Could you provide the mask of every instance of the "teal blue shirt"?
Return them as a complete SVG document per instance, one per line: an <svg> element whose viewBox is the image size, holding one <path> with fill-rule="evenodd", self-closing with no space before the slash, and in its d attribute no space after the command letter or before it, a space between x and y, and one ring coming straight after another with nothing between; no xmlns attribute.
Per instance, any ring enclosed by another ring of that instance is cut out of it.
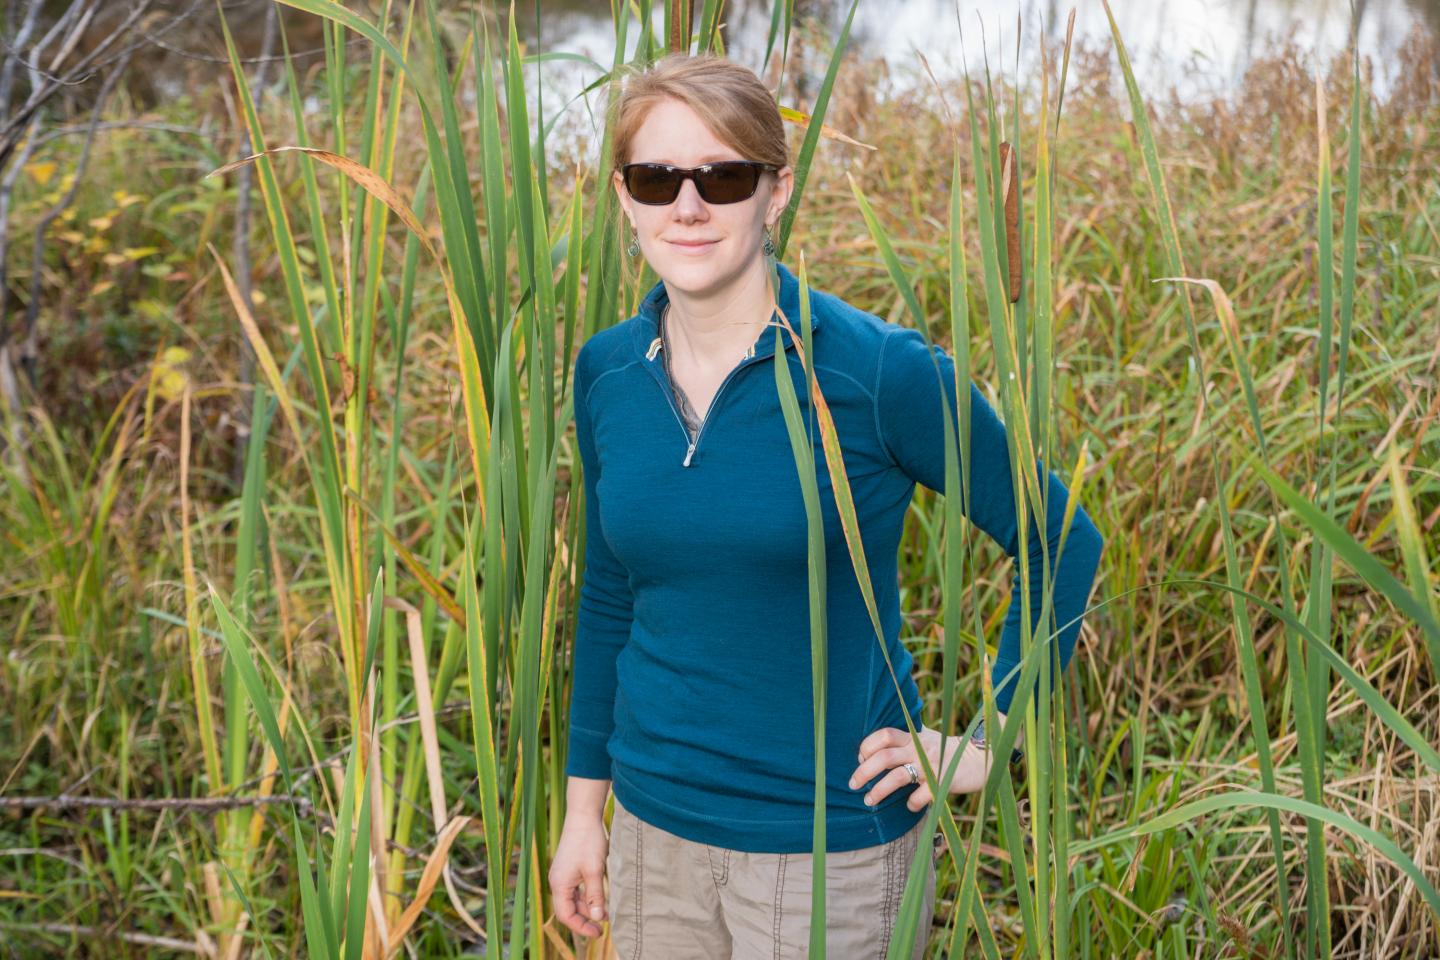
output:
<svg viewBox="0 0 1440 960"><path fill-rule="evenodd" d="M585 494L585 558L576 631L566 774L611 781L617 799L640 819L695 842L754 852L811 852L814 813L815 746L809 621L807 518L773 371L777 329L806 424L811 422L804 368L789 334L771 324L721 383L694 441L677 414L657 340L658 318L668 298L663 282L652 287L635 317L590 336L578 354L574 378L574 412ZM902 642L896 558L904 520L917 482L944 493L944 441L941 398L956 412L954 360L912 329L886 322L812 286L810 300L815 373L836 424L890 660L900 681L899 697L865 607L842 531L816 426L812 426L825 532L828 687L826 742L828 850L844 851L887 842L907 832L923 814L905 808L912 784L894 791L873 809L862 798L883 773L855 791L847 787L863 737L882 727L924 723L910 654ZM969 519L1017 557L1018 527L1004 426L979 390L971 383L970 503L961 503ZM1083 509L1077 509L1060 561L1054 565L1067 491L1053 472L1045 471L1056 625L1073 620L1057 637L1063 663L1070 657L1101 553L1103 538ZM993 669L997 682L1019 661L1021 600L1018 569ZM1042 544L1032 516L1029 541L1033 625L1041 614ZM798 279L781 263L779 304L798 333L801 319ZM1015 678L996 693L1000 710L1008 709Z"/></svg>

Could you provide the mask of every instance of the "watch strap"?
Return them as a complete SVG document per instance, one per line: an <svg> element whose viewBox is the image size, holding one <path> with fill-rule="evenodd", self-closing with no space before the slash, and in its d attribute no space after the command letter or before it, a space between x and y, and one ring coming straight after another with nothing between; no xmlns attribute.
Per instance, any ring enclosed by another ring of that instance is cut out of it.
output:
<svg viewBox="0 0 1440 960"><path fill-rule="evenodd" d="M978 721L970 739L980 749L988 751L990 747L985 726L983 715ZM1017 746L1012 748L1008 762L1013 766L1023 758L1023 751Z"/></svg>

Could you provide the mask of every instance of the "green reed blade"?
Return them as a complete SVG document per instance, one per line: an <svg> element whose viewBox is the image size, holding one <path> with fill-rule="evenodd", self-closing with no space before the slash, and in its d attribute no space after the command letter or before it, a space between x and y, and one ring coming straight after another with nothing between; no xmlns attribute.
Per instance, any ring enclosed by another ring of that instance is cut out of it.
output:
<svg viewBox="0 0 1440 960"><path fill-rule="evenodd" d="M321 533L325 548L327 572L342 636L348 632L348 607L343 590L346 579L342 571L340 544L344 542L343 520L339 494L341 471L336 438L328 416L323 415L316 418L320 457L312 462L297 421L291 416L289 424L306 453L307 471L322 520ZM319 339L305 301L295 245L273 168L266 156L256 161L263 200L275 242L291 313L299 326L308 373L317 396L330 397ZM265 140L254 110L254 103L227 24L222 13L221 24L253 150L260 152L265 150ZM282 383L277 392L285 390Z"/></svg>
<svg viewBox="0 0 1440 960"><path fill-rule="evenodd" d="M1320 635L1316 634L1294 613L1242 588L1203 578L1167 578L1148 586L1154 587L1181 584L1201 585L1226 592L1256 605L1284 624L1311 653L1323 658L1330 668L1340 675L1383 724L1418 755L1432 769L1440 773L1440 753L1369 681L1365 680L1341 653ZM1101 607L1136 591L1125 591L1102 602ZM1344 557L1344 549L1336 551ZM1297 498L1297 502L1304 503L1303 498ZM1263 473L1264 467L1256 467Z"/></svg>
<svg viewBox="0 0 1440 960"><path fill-rule="evenodd" d="M341 787L340 811L335 823L335 836L330 861L331 871L329 895L330 932L336 943L341 943L342 924L348 914L349 890L346 877L350 873L356 793L356 778L362 750L357 746L349 752Z"/></svg>
<svg viewBox="0 0 1440 960"><path fill-rule="evenodd" d="M802 143L793 166L794 182L791 198L780 220L778 233L775 238L776 259L784 260L793 223L803 197L814 153L819 141L822 127L843 54L847 47L851 25L860 0L854 0L836 42L825 76L819 88Z"/></svg>
<svg viewBox="0 0 1440 960"><path fill-rule="evenodd" d="M1418 603L1429 610L1432 621L1440 621L1440 603L1430 570L1430 564L1413 497L1405 476L1405 469L1401 466L1397 446L1392 443L1387 451L1386 465L1393 492L1391 500L1393 505L1396 531L1400 544L1410 588ZM1440 637L1427 632L1426 637L1433 675L1440 676Z"/></svg>
<svg viewBox="0 0 1440 960"><path fill-rule="evenodd" d="M372 779L375 774L372 764L367 764L365 774L358 788L361 793L360 811L356 829L355 849L353 855L349 880L349 894L348 911L346 915L345 952L346 960L359 960L364 946L368 899L372 805ZM337 876L337 885L341 882Z"/></svg>
<svg viewBox="0 0 1440 960"><path fill-rule="evenodd" d="M1123 41L1107 2L1105 8L1130 100L1132 119L1147 173L1169 276L1187 277L1172 208L1145 106ZM1286 632L1286 659L1307 798L1317 803L1321 799L1308 674L1299 639L1292 630ZM1273 790L1273 758L1259 682L1259 667L1247 615L1242 604L1231 602L1252 730L1264 789ZM1286 890L1290 887L1277 810L1267 813L1277 880L1272 889L1276 912L1281 919L1286 955L1292 951L1293 941ZM1324 851L1311 842L1307 854L1311 893L1308 905L1311 932L1317 925L1325 886ZM1217 497L1225 546L1227 577L1237 587L1242 577L1235 551L1231 518L1227 497ZM1200 384L1206 383L1202 353L1199 348L1193 309L1187 286L1181 286L1179 300L1192 355L1200 372ZM1281 589L1286 608L1294 608L1294 595L1290 585L1288 563L1290 551L1282 526L1279 543ZM1208 446L1215 489L1225 491L1214 442ZM1199 403L1209 426L1210 412L1202 386ZM1253 426L1264 453L1263 426L1255 420ZM1319 826L1311 823L1307 836L1319 838ZM1241 368L1242 381L1249 379L1247 369Z"/></svg>
<svg viewBox="0 0 1440 960"><path fill-rule="evenodd" d="M812 698L814 722L815 778L814 821L812 839L812 887L809 956L822 960L826 955L826 920L827 782L826 747L828 680L826 605L826 560L825 535L811 430L803 421L780 328L775 329L773 372L795 462L807 518L809 623L812 658ZM799 260L800 318L807 396L816 390L810 332L810 293L803 251Z"/></svg>
<svg viewBox="0 0 1440 960"><path fill-rule="evenodd" d="M212 583L207 580L206 587L213 611L221 627L222 641L275 756L288 793L295 794L294 781L283 739L273 707L260 676L245 644L243 628L237 623ZM298 815L292 805L287 805L290 814L293 846L297 860L307 951L312 960L333 960L338 956L329 913L325 910L313 877ZM324 857L317 844L316 868L320 871L320 887L324 888Z"/></svg>
<svg viewBox="0 0 1440 960"><path fill-rule="evenodd" d="M1430 643L1440 643L1440 624L1427 603L1409 590L1375 557L1368 552L1336 522L1282 478L1260 463L1252 463L1253 467L1284 501L1300 516L1315 535L1326 544L1374 589L1382 594L1419 625Z"/></svg>
<svg viewBox="0 0 1440 960"><path fill-rule="evenodd" d="M1440 895L1420 868L1388 837L1348 816L1302 799L1247 790L1233 790L1205 797L1157 815L1139 823L1123 827L1094 838L1075 842L1071 851L1079 855L1137 836L1173 828L1209 813L1243 808L1249 806L1268 807L1296 814L1337 827L1365 842L1397 866L1416 887L1436 917L1440 919Z"/></svg>

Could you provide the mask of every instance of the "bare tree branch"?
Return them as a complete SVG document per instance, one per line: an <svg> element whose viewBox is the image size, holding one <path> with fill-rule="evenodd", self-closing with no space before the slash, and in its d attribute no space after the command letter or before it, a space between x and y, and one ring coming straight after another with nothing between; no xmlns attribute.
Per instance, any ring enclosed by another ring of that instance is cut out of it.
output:
<svg viewBox="0 0 1440 960"><path fill-rule="evenodd" d="M7 57L0 67L0 116L8 115L13 86L15 68L22 59L17 56L13 58ZM35 22L42 4L42 0L30 0L30 5L27 11L25 20L16 37L15 49L23 49L34 29ZM7 10L7 19L13 19L13 3Z"/></svg>
<svg viewBox="0 0 1440 960"><path fill-rule="evenodd" d="M70 187L57 203L49 209L36 226L32 250L32 272L30 280L30 301L26 307L23 342L20 359L33 386L35 362L34 338L40 303L45 239L50 226L72 202L82 181L87 166L96 128L109 97L128 64L123 61L108 75L93 107L90 128L87 133ZM8 341L8 330L0 327L0 345Z"/></svg>
<svg viewBox="0 0 1440 960"><path fill-rule="evenodd" d="M301 817L309 817L315 807L307 797L281 794L265 796L231 796L196 798L114 798L61 794L53 796L0 797L0 810L23 810L44 809L58 812L91 809L154 811L174 811L212 813L276 804L293 803Z"/></svg>
<svg viewBox="0 0 1440 960"><path fill-rule="evenodd" d="M237 203L233 239L235 259L235 277L241 299L247 311L254 313L251 283L252 268L250 254L251 202L253 175L249 164L240 169L237 185ZM231 481L237 490L241 487L244 475L251 418L250 406L245 399L249 391L241 391L235 413L237 438L231 464ZM272 3L268 8L263 35L260 64L256 68L253 89L253 106L257 109L266 84L268 59L274 48L278 20L276 4ZM246 340L241 336L239 382L247 387L253 383L255 363L254 352ZM248 156L252 151L248 127L241 123L241 156Z"/></svg>
<svg viewBox="0 0 1440 960"><path fill-rule="evenodd" d="M6 118L5 127L0 132L0 168L4 167L32 118L38 110L63 84L71 82L96 66L98 61L132 28L149 9L154 0L139 0L117 29L105 36L95 47L67 69L60 79L36 84L24 104L11 116ZM126 62L135 44L120 51Z"/></svg>
<svg viewBox="0 0 1440 960"><path fill-rule="evenodd" d="M305 796L281 794L267 796L186 798L110 798L61 794L53 796L27 796L0 798L0 810L45 810L59 812L94 809L128 811L198 813L213 814L232 810L292 804L298 817L315 820L322 828L334 828L333 818ZM387 840L387 849L400 851L412 858L424 857L422 850Z"/></svg>
<svg viewBox="0 0 1440 960"><path fill-rule="evenodd" d="M102 943L108 940L117 940L128 943L203 956L211 955L196 941L119 930L111 928L52 922L23 923L7 921L0 925L9 930L55 935L71 938L85 938Z"/></svg>

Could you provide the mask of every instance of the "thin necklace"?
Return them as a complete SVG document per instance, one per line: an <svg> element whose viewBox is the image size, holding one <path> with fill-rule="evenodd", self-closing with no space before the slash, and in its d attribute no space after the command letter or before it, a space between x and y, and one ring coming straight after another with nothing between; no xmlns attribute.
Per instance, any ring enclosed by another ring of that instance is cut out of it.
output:
<svg viewBox="0 0 1440 960"><path fill-rule="evenodd" d="M667 302L662 311L659 324L659 331L662 344L662 349L666 354L667 374L669 370L669 357L671 341L667 333L670 304ZM748 347L741 355L741 361L753 355Z"/></svg>
<svg viewBox="0 0 1440 960"><path fill-rule="evenodd" d="M683 425L687 434L693 441L698 435L699 426L702 419L691 403L687 394L674 378L671 362L671 351L665 335L665 322L669 308L668 302L661 315L660 332L662 342L663 362L666 378L671 387L671 391L679 407Z"/></svg>

